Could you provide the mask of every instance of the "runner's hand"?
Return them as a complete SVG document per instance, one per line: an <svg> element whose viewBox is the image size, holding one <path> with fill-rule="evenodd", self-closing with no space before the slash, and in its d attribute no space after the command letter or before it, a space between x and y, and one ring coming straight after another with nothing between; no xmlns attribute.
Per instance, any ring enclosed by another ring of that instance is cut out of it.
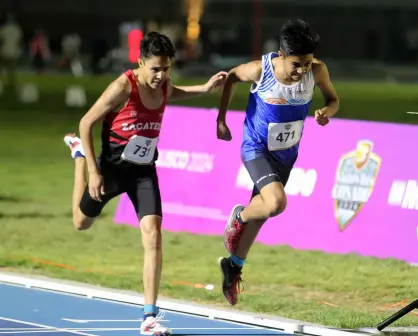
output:
<svg viewBox="0 0 418 336"><path fill-rule="evenodd" d="M89 193L92 198L97 201L101 202L102 200L101 196L104 194L104 183L102 175L98 173L90 173L89 178Z"/></svg>
<svg viewBox="0 0 418 336"><path fill-rule="evenodd" d="M219 72L210 78L206 84L205 83L205 88L207 92L211 92L224 85L228 73L224 71L220 71L222 72Z"/></svg>
<svg viewBox="0 0 418 336"><path fill-rule="evenodd" d="M229 141L232 139L232 136L230 131L225 121L217 121L217 138L222 140Z"/></svg>
<svg viewBox="0 0 418 336"><path fill-rule="evenodd" d="M315 119L318 124L322 126L324 126L328 124L329 123L329 119L324 110L325 109L315 110Z"/></svg>

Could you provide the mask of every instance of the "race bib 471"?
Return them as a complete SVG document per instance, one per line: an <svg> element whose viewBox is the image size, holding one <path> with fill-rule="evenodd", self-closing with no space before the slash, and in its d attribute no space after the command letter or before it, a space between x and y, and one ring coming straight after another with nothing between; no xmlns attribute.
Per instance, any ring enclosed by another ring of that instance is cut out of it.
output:
<svg viewBox="0 0 418 336"><path fill-rule="evenodd" d="M156 138L149 138L135 135L130 139L123 152L121 158L126 161L140 165L146 164L150 164L153 162L154 156L158 141L158 137Z"/></svg>
<svg viewBox="0 0 418 336"><path fill-rule="evenodd" d="M268 130L268 146L269 150L273 151L280 150L284 150L292 147L299 143L302 133L303 127L303 123L302 119L297 121L288 122L280 123L270 123Z"/></svg>

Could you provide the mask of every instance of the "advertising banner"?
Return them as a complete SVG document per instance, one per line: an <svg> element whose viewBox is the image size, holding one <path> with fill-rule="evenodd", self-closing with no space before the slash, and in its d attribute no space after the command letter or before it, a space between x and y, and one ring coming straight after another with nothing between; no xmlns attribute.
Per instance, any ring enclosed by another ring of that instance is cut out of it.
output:
<svg viewBox="0 0 418 336"><path fill-rule="evenodd" d="M268 220L256 240L261 243L271 245L287 245L296 249L319 250L330 253L355 253L366 256L400 259L410 263L418 263L418 157L418 126L334 119L325 127L318 126L310 116L306 121L298 159L285 189L288 196L288 204L285 213ZM233 139L229 142L221 141L216 138L216 110L169 106L166 111L159 144L160 157L157 163L164 211L163 228L169 231L209 235L222 235L227 220L233 206L237 204L248 205L253 184L240 159L240 148L245 114L237 111L228 111L227 120ZM126 195L121 195L114 219L116 223L138 226L138 221L132 205Z"/></svg>

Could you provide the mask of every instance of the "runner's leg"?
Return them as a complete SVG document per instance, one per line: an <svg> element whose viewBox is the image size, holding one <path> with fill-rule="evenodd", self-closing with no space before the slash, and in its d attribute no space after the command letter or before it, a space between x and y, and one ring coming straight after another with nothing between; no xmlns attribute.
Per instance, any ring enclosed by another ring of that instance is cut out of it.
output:
<svg viewBox="0 0 418 336"><path fill-rule="evenodd" d="M235 264L240 265L240 259L245 260L261 228L268 219L260 219L258 220L253 220L249 223L247 223L251 225L246 225L240 238L237 244L235 252L231 257ZM263 201L262 197L258 189L254 186L252 195L251 196L250 204L256 205L262 205ZM241 267L244 263L243 261Z"/></svg>
<svg viewBox="0 0 418 336"><path fill-rule="evenodd" d="M277 215L284 211L287 201L282 181L285 185L290 173L290 169L282 167L275 161L267 157L260 157L244 164L255 184L250 204L246 208L240 205L236 206L233 210L225 230L224 239L224 243L228 251L232 255L228 258L221 258L218 260L223 276L223 291L226 298L230 304L235 305L237 301L240 290L241 275L244 264L248 254L262 226L269 218ZM246 209L250 216L244 217Z"/></svg>
<svg viewBox="0 0 418 336"><path fill-rule="evenodd" d="M264 222L269 218L275 216L284 211L287 203L287 200L281 180L287 180L290 170L279 166L279 163L267 156L263 156L244 163L249 174L254 182L256 190L261 192L253 192L253 196L247 208L241 205L234 207L225 229L224 236L224 243L227 250L230 254L236 253L237 245L240 240L243 233L249 227Z"/></svg>
<svg viewBox="0 0 418 336"><path fill-rule="evenodd" d="M255 240L262 225L266 222L268 218L274 217L280 214L285 210L287 203L287 198L285 193L283 184L280 182L274 181L262 187L259 195L255 196L246 208L245 208L237 215L240 226L244 225L246 227L242 232L241 236L237 242L233 256L235 256L239 259L245 259L252 245ZM245 217L246 213L250 214Z"/></svg>
<svg viewBox="0 0 418 336"><path fill-rule="evenodd" d="M106 203L123 192L116 180L107 174L104 178L104 183L105 193L102 197L102 202L98 202L90 197L86 176L86 161L83 146L82 148L81 140L73 134L69 134L64 137L64 141L71 150L71 154L75 161L74 182L72 201L73 226L78 230L84 230L89 229L100 214Z"/></svg>
<svg viewBox="0 0 418 336"><path fill-rule="evenodd" d="M81 140L73 134L69 134L64 137L64 141L66 145L70 148L71 152L71 156L73 157L75 163L74 178L74 182L72 200L72 213L73 223L74 227L78 230L85 230L91 227L95 219L95 218L88 217L83 214L80 209L80 203L84 193L87 185L86 172L86 163L84 150L82 146Z"/></svg>
<svg viewBox="0 0 418 336"><path fill-rule="evenodd" d="M162 268L162 235L161 231L162 223L162 213L161 198L156 167L153 166L149 167L143 167L145 177L140 180L135 188L129 189L127 193L132 202L137 213L140 224L144 254L143 276L144 288L144 311L143 322L141 325L141 333L146 335L163 334L171 334L171 330L162 325L160 321L163 315L159 313L159 308L157 304Z"/></svg>

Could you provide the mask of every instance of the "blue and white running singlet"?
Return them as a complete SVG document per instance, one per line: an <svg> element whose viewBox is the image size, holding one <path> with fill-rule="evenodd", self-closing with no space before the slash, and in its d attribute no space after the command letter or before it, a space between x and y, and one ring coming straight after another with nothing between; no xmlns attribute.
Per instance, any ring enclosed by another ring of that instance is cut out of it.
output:
<svg viewBox="0 0 418 336"><path fill-rule="evenodd" d="M252 85L250 91L244 126L243 140L241 148L241 157L244 162L251 160L269 153L285 165L292 164L296 160L305 120L308 114L314 91L315 83L312 69L296 83L291 85L286 85L279 82L274 73L271 59L280 56L276 53L270 53L262 56L262 73L259 82Z"/></svg>

